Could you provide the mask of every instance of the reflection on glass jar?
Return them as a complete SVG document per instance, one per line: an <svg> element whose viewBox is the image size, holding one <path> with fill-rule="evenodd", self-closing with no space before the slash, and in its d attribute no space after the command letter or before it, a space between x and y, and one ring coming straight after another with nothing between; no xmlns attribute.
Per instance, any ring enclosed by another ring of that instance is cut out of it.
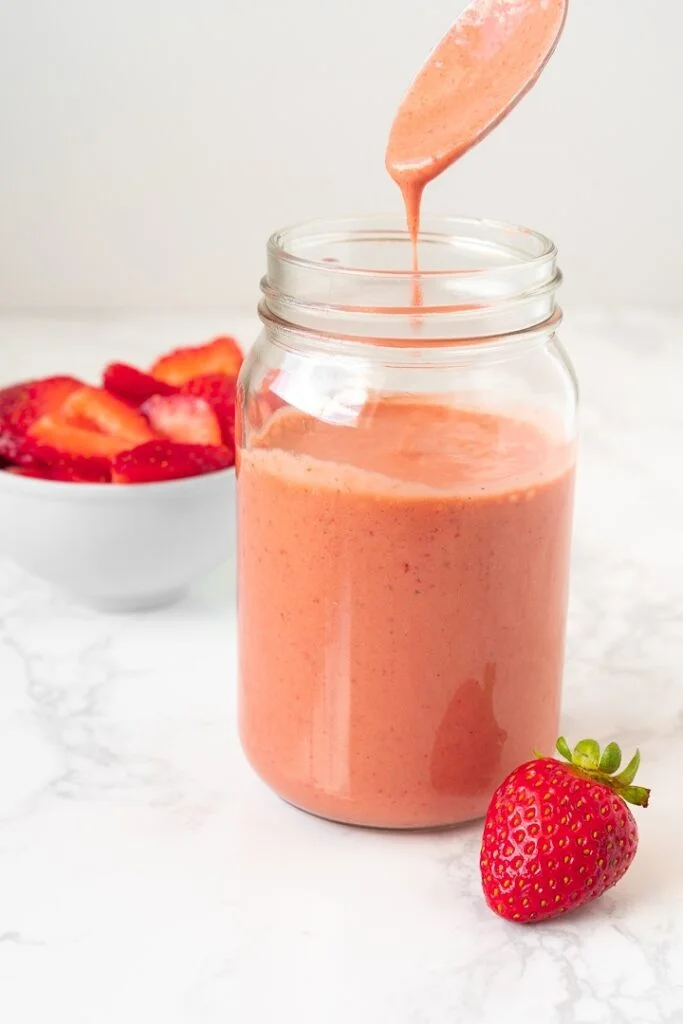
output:
<svg viewBox="0 0 683 1024"><path fill-rule="evenodd" d="M551 751L556 737L563 665L576 425L576 387L572 370L556 336L561 316L554 297L560 280L553 243L527 230L479 221L444 219L424 223L421 239L420 308L411 307L410 245L398 222L375 220L310 224L277 234L270 240L260 313L265 327L241 375L238 418L240 729L246 755L261 777L287 801L324 817L370 826L417 828L451 825L482 815L494 788L510 769L537 751Z"/></svg>

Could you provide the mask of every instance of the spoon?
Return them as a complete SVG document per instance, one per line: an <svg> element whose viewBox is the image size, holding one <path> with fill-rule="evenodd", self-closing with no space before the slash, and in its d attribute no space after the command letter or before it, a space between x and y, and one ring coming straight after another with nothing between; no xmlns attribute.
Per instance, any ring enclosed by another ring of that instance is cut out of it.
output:
<svg viewBox="0 0 683 1024"><path fill-rule="evenodd" d="M405 95L391 129L386 156L386 169L402 191L409 228L414 245L418 237L421 196L425 186L488 134L508 114L535 83L555 49L566 20L568 0L473 0L433 51Z"/></svg>

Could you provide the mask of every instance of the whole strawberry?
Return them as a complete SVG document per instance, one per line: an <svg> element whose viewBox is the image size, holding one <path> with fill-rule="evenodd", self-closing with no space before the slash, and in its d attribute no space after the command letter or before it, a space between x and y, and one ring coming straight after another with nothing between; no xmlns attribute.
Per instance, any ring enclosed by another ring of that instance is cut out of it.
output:
<svg viewBox="0 0 683 1024"><path fill-rule="evenodd" d="M639 751L620 774L621 752L616 743L610 743L602 753L595 740L583 740L571 751L564 737L559 739L556 748L568 763L543 756L519 766L502 783L492 797L485 820L480 862L484 894L490 909L506 919L522 923L537 922L567 912L599 897L622 878L635 856L638 840L637 826L626 802L647 807L650 790L632 785L641 761Z"/></svg>

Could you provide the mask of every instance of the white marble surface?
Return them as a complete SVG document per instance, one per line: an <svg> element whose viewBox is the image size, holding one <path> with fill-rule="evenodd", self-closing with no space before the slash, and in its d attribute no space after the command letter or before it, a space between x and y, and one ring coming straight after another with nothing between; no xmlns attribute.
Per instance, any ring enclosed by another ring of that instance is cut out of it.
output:
<svg viewBox="0 0 683 1024"><path fill-rule="evenodd" d="M9 1024L289 1024L517 1024L654 1024L683 1021L683 790L677 780L683 755L683 318L596 315L574 317L563 333L583 382L583 435L564 723L572 739L586 732L643 748L642 780L654 787L651 808L640 813L641 850L625 881L593 907L561 922L524 929L500 922L483 906L478 881L478 825L439 835L393 835L351 830L309 818L280 803L256 780L242 759L235 733L235 629L230 567L204 582L184 603L164 612L118 618L84 610L5 563L0 563L0 1020ZM178 340L196 340L217 328L236 326L244 338L254 332L254 321L218 316L180 320L107 320L91 323L11 318L0 320L0 380L60 369L92 374L107 357L147 358Z"/></svg>

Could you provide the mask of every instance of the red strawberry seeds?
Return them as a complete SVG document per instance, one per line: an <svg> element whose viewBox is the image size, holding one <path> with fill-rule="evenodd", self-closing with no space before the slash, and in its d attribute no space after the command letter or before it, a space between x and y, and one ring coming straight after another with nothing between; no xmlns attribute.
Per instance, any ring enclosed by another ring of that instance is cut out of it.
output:
<svg viewBox="0 0 683 1024"><path fill-rule="evenodd" d="M594 740L583 740L571 751L562 737L556 747L568 763L552 758L539 758L515 768L494 793L486 816L480 862L484 894L489 907L503 918L522 923L535 922L554 917L594 900L619 881L634 859L638 842L637 825L625 801L647 807L650 791L632 784L641 760L638 752L620 775L621 752L616 743L610 743L602 753Z"/></svg>

